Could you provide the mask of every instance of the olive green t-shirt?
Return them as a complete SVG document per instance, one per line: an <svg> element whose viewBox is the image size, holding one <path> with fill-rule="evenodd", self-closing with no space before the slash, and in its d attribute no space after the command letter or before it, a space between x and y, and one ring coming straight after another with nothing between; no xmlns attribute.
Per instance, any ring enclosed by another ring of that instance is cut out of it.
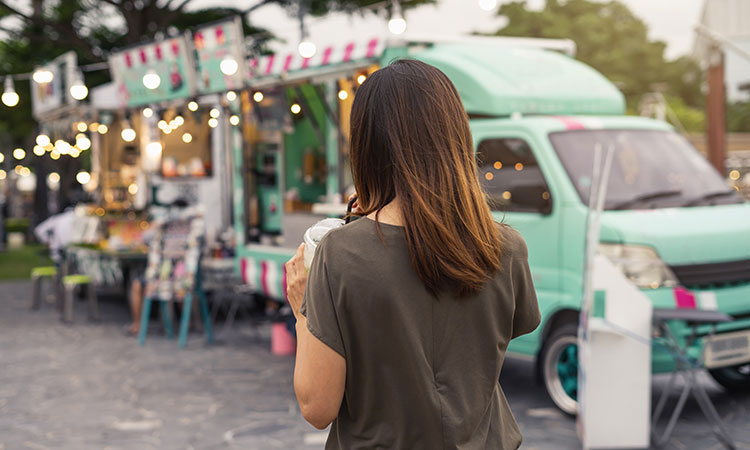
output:
<svg viewBox="0 0 750 450"><path fill-rule="evenodd" d="M447 293L434 297L428 292L412 267L403 227L381 224L382 241L372 219L364 218L329 232L319 245L311 269L302 309L311 333L346 359L346 383L342 405L329 433L325 449L514 449L520 446L521 434L498 381L508 343L513 338L533 331L539 323L540 315L528 265L526 245L520 235L507 226L498 226L506 239L501 269L474 297L458 299Z"/></svg>

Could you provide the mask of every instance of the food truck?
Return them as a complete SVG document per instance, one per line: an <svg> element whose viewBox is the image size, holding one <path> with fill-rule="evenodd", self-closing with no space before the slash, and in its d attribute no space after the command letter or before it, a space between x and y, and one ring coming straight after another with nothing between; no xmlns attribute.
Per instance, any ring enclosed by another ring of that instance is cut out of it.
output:
<svg viewBox="0 0 750 450"><path fill-rule="evenodd" d="M685 292L692 298L692 307L723 312L735 320L712 327L701 327L687 354L698 357L710 332L712 349L731 349L732 358L711 360L710 375L728 390L750 390L750 207L688 142L664 122L625 115L624 95L600 73L573 58L575 48L571 41L501 38L472 38L452 40L402 39L389 41L378 38L321 47L315 57L304 60L291 50L249 60L249 90L242 100L243 127L231 130L234 183L233 197L238 269L244 281L265 295L283 301L285 294L284 263L292 256L306 228L327 215L344 215L346 198L353 190L349 167L348 116L357 88L369 74L398 57L416 58L439 68L454 82L469 115L480 176L496 219L512 226L525 237L543 321L535 332L512 341L507 354L536 360L539 376L554 404L567 413L575 413L577 405L577 330L583 288L586 227L594 154L597 148L613 151L611 172L601 222L599 253L604 255L658 308L684 307ZM675 367L672 356L654 349L652 372L671 372ZM679 339L685 338L689 328L675 324Z"/></svg>

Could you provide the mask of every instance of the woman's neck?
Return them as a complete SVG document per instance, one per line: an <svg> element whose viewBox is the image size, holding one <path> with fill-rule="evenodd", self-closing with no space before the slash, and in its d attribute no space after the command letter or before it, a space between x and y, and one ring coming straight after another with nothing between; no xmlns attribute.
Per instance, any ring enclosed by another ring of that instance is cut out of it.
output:
<svg viewBox="0 0 750 450"><path fill-rule="evenodd" d="M399 199L395 199L383 207L379 212L375 211L367 216L369 219L376 220L376 214L377 216L377 221L390 225L403 226L404 224L403 216L401 210Z"/></svg>

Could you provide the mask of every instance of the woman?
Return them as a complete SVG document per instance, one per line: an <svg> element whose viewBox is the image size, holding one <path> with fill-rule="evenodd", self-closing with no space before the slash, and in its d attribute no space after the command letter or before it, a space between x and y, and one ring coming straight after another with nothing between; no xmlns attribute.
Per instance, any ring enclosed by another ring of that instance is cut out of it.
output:
<svg viewBox="0 0 750 450"><path fill-rule="evenodd" d="M294 384L303 417L320 430L333 422L326 449L510 449L519 447L522 437L498 382L508 341L536 329L540 316L528 266L526 245L518 233L494 222L479 183L468 119L454 85L440 70L419 61L400 60L374 73L360 87L353 104L351 120L351 163L361 219L330 232L320 243L307 280L302 261L302 245L287 265L288 297L296 317L298 340Z"/></svg>

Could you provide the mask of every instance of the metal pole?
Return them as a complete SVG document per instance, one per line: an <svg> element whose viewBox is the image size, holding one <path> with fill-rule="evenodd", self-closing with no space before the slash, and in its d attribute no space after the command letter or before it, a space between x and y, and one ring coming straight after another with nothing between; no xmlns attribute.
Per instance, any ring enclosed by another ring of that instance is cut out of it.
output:
<svg viewBox="0 0 750 450"><path fill-rule="evenodd" d="M707 112L707 138L708 158L711 164L719 171L720 175L725 176L726 142L725 130L726 126L725 113L724 53L718 45L714 45L711 49L709 58L708 77Z"/></svg>

